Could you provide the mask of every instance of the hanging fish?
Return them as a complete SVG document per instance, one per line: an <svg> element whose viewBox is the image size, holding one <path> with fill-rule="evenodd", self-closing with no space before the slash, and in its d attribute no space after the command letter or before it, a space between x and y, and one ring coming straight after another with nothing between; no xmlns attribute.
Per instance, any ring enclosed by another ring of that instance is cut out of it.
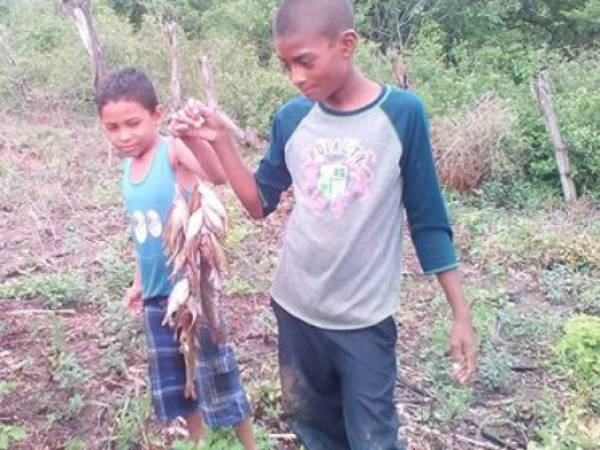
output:
<svg viewBox="0 0 600 450"><path fill-rule="evenodd" d="M186 366L186 384L183 396L196 399L195 382L198 365L198 354L199 346L198 335L201 322L210 330L212 341L220 345L227 339L220 311L220 303L224 277L227 270L226 254L223 247L228 221L226 210L216 194L199 180L187 203L178 186L169 215L165 233L165 246L172 269L172 278L178 280L169 297L167 309L163 324L173 328Z"/></svg>

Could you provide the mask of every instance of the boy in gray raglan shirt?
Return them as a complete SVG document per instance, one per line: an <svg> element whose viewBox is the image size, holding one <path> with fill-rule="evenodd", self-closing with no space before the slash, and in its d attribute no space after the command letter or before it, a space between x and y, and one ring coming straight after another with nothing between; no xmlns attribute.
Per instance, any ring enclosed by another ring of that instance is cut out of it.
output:
<svg viewBox="0 0 600 450"><path fill-rule="evenodd" d="M452 233L435 171L426 115L421 101L411 93L368 80L354 67L353 54L358 41L348 0L284 0L274 22L275 44L278 56L292 81L304 95L285 104L274 117L270 145L255 174L246 169L222 120L211 110L202 109L197 116L179 117L170 130L193 148L196 138L210 140L238 198L254 218L263 218L276 208L282 192L293 185L296 203L288 223L280 261L271 292L279 331L279 358L285 410L291 427L310 450L338 450L402 449L397 439L398 421L392 398L396 375L396 329L394 318L400 293L403 213L405 207L414 244L424 272L436 274L455 316L450 339L456 379L465 383L475 368L476 348L469 308L462 290L452 238ZM196 125L200 118L205 121L199 129Z"/></svg>

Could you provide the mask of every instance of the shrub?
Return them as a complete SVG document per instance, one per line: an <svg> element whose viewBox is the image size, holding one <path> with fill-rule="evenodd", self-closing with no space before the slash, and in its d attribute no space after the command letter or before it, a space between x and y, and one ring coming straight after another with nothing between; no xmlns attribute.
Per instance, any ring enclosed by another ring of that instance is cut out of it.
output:
<svg viewBox="0 0 600 450"><path fill-rule="evenodd" d="M436 120L432 127L432 141L436 157L440 177L444 185L463 193L471 192L490 176L501 160L501 148L503 140L511 133L515 118L514 114L494 93L484 95L474 106L468 108L466 112L458 116L445 116Z"/></svg>
<svg viewBox="0 0 600 450"><path fill-rule="evenodd" d="M573 374L576 382L589 386L596 386L600 385L600 317L584 315L577 315L570 318L566 324L564 329L565 333L555 348L555 353L561 366Z"/></svg>

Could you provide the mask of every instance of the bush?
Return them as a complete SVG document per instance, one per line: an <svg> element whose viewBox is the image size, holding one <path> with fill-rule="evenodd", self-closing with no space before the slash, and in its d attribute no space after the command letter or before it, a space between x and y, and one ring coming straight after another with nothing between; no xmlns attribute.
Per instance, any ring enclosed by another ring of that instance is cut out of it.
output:
<svg viewBox="0 0 600 450"><path fill-rule="evenodd" d="M511 132L515 117L513 112L504 106L503 102L493 94L488 94L465 112L458 117L447 116L435 121L432 127L432 141L437 161L439 175L445 186L452 188L462 193L470 193L484 181L491 176L493 171L500 166L501 157L500 150L503 141Z"/></svg>
<svg viewBox="0 0 600 450"><path fill-rule="evenodd" d="M562 367L573 374L575 381L583 386L592 387L596 387L600 386L600 317L584 315L578 315L570 318L566 324L564 330L565 332L555 349L555 353Z"/></svg>

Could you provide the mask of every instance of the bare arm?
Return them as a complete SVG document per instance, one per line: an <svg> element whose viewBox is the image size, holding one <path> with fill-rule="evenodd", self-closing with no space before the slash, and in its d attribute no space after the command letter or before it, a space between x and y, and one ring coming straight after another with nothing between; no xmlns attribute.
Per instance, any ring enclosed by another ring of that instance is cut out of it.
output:
<svg viewBox="0 0 600 450"><path fill-rule="evenodd" d="M252 172L244 164L236 148L233 138L229 132L223 134L222 138L213 142L214 147L227 177L236 195L249 213L253 218L258 219L263 218L263 210L259 196L257 183Z"/></svg>
<svg viewBox="0 0 600 450"><path fill-rule="evenodd" d="M174 163L179 164L187 170L200 176L213 184L223 184L226 180L225 174L219 160L210 144L203 139L187 139L185 143L178 139L174 140Z"/></svg>
<svg viewBox="0 0 600 450"><path fill-rule="evenodd" d="M141 273L139 265L136 258L136 265L134 279L132 286L128 288L123 298L123 303L125 307L131 310L136 313L140 313L142 309L142 284Z"/></svg>
<svg viewBox="0 0 600 450"><path fill-rule="evenodd" d="M460 276L458 270L452 269L437 274L438 281L445 293L448 302L452 310L454 319L450 336L450 346L451 356L455 364L458 364L454 374L458 381L462 383L466 382L473 373L476 367L477 347L471 317L470 308L464 294Z"/></svg>

